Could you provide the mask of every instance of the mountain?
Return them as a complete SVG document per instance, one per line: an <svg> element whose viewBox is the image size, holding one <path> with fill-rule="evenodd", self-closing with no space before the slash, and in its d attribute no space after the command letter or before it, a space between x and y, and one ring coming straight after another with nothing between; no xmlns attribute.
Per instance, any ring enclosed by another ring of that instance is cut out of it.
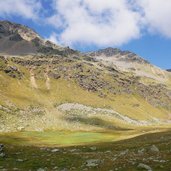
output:
<svg viewBox="0 0 171 171"><path fill-rule="evenodd" d="M171 72L171 69L166 70L169 72Z"/></svg>
<svg viewBox="0 0 171 171"><path fill-rule="evenodd" d="M74 51L68 48L66 48L58 46L47 40L45 40L40 36L33 30L25 26L7 21L0 21L0 53L8 55L16 55L35 54L51 54L60 53L64 55L64 53L73 53Z"/></svg>
<svg viewBox="0 0 171 171"><path fill-rule="evenodd" d="M100 61L105 65L109 66L112 65L114 66L121 71L125 72L129 72L141 77L142 78L148 78L152 80L150 81L158 81L162 83L165 83L169 81L170 79L170 74L167 72L151 64L146 60L145 60L136 54L128 51L121 51L120 49L114 48L105 48L107 49L102 49L95 52L93 52L87 53L91 56Z"/></svg>
<svg viewBox="0 0 171 171"><path fill-rule="evenodd" d="M147 61L132 52L126 51L121 51L120 49L112 48L103 49L95 52L83 53L65 47L61 47L43 39L36 32L25 26L5 21L0 21L0 83L0 132L16 131L23 130L37 131L48 130L97 131L110 131L140 128L149 128L158 126L163 127L169 127L171 120L170 116L171 108L171 73L163 70L151 64Z"/></svg>

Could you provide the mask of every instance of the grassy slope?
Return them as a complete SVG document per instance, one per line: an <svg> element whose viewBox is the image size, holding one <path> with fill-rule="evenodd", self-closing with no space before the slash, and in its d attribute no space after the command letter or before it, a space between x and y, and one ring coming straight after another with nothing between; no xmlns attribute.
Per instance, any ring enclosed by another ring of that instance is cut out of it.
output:
<svg viewBox="0 0 171 171"><path fill-rule="evenodd" d="M98 97L98 92L94 93L83 89L75 82L73 80L55 79L50 78L49 82L50 86L50 90L47 89L46 80L44 75L47 67L47 65L42 65L33 70L35 76L35 80L38 88L33 88L30 80L31 76L29 69L11 61L13 60L8 60L8 65L15 66L21 71L24 75L22 79L13 78L9 76L2 71L0 71L0 104L8 108L14 108L12 115L0 110L0 116L5 118L6 124L8 125L20 127L20 123L23 123L23 120L20 121L20 116L17 112L21 109L26 110L24 115L28 117L25 120L26 124L24 125L29 125L29 130L35 130L36 128L51 129L88 130L96 128L100 128L104 129L103 124L113 124L114 126L126 129L127 128L133 128L136 126L131 126L126 123L120 122L116 119L111 119L103 116L103 118L88 118L90 119L94 119L95 123L95 127L88 124L78 123L76 125L70 123L64 118L62 113L58 111L56 107L61 104L66 103L77 103L89 106L110 109L120 113L120 114L129 116L131 118L138 120L149 120L155 117L161 119L168 119L169 111L162 108L157 108L149 104L146 100L139 96L135 94L129 95L128 94L116 95L108 94L108 96L104 98ZM33 114L29 118L29 114L28 110L36 107L45 111L45 116L46 117L42 118ZM113 83L107 71L105 75L105 81ZM94 69L94 67L90 67L89 65L85 65L83 68L84 71L90 69ZM65 67L70 66L70 63L65 62L61 64ZM4 67L6 64L3 63L3 60L0 60L0 67ZM78 73L77 68L75 70L71 70L72 74L75 72ZM81 63L76 61L72 65ZM94 73L98 70L93 70ZM35 60L41 60L40 58Z"/></svg>
<svg viewBox="0 0 171 171"><path fill-rule="evenodd" d="M38 89L32 88L30 85L30 81L28 77L23 80L19 80L12 78L8 76L3 73L0 73L0 83L1 81L0 88L1 96L0 103L4 105L4 98L6 98L17 106L17 107L22 108L26 107L30 105L35 105L37 104L44 105L47 107L52 107L55 105L67 102L74 102L92 106L94 107L111 108L121 113L126 114L135 118L146 118L149 114L152 116L165 117L166 111L156 108L155 108L149 104L139 96L131 95L122 95L110 96L110 99L106 98L106 99L98 97L95 93L88 92L82 89L72 82L68 82L60 79L58 80L51 80L51 90L47 90L45 86L45 80L37 80ZM137 104L141 105L138 108L133 106Z"/></svg>

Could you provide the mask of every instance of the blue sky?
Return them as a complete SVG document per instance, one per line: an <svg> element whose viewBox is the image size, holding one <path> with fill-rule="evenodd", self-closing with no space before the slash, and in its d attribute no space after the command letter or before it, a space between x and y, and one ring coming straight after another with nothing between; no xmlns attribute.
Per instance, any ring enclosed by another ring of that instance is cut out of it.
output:
<svg viewBox="0 0 171 171"><path fill-rule="evenodd" d="M171 14L171 0L165 0L165 4L162 0L94 0L77 0L73 1L69 0L7 0L3 1L0 1L0 19L15 22L26 25L32 28L43 37L61 45L68 46L81 51L90 51L108 47L117 47L125 50L129 50L134 52L158 66L165 69L171 68L171 22L170 18Z"/></svg>

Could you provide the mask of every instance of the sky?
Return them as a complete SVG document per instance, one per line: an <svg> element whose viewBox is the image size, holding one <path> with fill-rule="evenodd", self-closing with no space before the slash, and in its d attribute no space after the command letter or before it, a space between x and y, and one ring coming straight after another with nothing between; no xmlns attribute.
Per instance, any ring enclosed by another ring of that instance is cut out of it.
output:
<svg viewBox="0 0 171 171"><path fill-rule="evenodd" d="M59 45L72 47L71 48L85 52L110 47L116 47L124 50L128 50L134 52L156 65L164 69L171 68L171 18L170 20L171 12L171 0L96 0L0 0L0 20L7 20L26 25L32 28L40 35L44 38L50 40Z"/></svg>

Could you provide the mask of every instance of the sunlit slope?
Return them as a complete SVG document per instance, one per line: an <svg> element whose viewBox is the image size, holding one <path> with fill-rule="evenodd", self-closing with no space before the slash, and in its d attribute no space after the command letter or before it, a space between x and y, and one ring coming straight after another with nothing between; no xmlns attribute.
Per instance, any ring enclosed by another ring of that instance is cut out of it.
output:
<svg viewBox="0 0 171 171"><path fill-rule="evenodd" d="M72 59L57 57L27 57L9 57L6 59L2 57L0 63L1 72L0 73L0 115L1 119L0 130L3 131L30 130L58 129L79 130L110 130L127 129L140 126L161 125L169 121L169 100L164 94L161 98L165 104L163 106L152 98L152 103L149 103L151 99L147 99L134 90L136 89L136 84L127 85L126 87L120 86L119 79L123 80L127 78L129 83L129 78L127 74L115 72L114 75L119 74L115 77L113 76L111 71L107 68L103 68L98 64L82 59L82 61ZM60 105L65 105L64 109L60 111ZM131 93L128 91L135 91Z"/></svg>
<svg viewBox="0 0 171 171"><path fill-rule="evenodd" d="M119 49L115 48L108 48L104 49L101 49L95 52L93 52L87 53L99 61L101 61L104 65L109 66L113 66L121 71L123 71L131 73L140 77L141 77L141 81L146 84L159 83L164 84L168 84L166 85L170 86L171 80L171 73L162 69L158 67L153 65L147 61L136 54L132 52L128 51L123 51Z"/></svg>

